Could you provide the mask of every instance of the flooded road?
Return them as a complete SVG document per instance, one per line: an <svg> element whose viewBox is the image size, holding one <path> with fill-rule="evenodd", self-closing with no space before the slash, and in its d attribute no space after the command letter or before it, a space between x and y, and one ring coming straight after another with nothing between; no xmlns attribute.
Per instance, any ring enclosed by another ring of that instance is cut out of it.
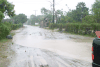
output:
<svg viewBox="0 0 100 67"><path fill-rule="evenodd" d="M61 33L55 31L43 29L36 26L23 25L26 27L15 31L16 33L16 34L13 38L13 43L15 43L11 46L12 48L12 50L16 51L14 52L16 53L9 57L8 57L10 60L10 62L8 66L6 67L92 67L91 63L92 63L91 53L93 52L91 50L93 38L81 36L80 35L76 35Z"/></svg>

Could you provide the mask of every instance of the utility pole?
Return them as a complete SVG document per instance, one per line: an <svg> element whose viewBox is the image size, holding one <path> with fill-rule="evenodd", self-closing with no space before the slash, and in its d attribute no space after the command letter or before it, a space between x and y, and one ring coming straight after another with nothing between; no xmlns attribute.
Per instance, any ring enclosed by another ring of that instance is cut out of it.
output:
<svg viewBox="0 0 100 67"><path fill-rule="evenodd" d="M36 15L36 11L38 10L32 10L35 11L35 17Z"/></svg>
<svg viewBox="0 0 100 67"><path fill-rule="evenodd" d="M54 22L56 23L56 15L55 4L55 0L54 1L54 19L55 21Z"/></svg>
<svg viewBox="0 0 100 67"><path fill-rule="evenodd" d="M55 9L54 6L55 8L54 0L53 1L53 24L54 22L54 13Z"/></svg>
<svg viewBox="0 0 100 67"><path fill-rule="evenodd" d="M32 10L35 11L35 17L36 15L36 11L38 10ZM36 22L36 16L35 18L35 24Z"/></svg>

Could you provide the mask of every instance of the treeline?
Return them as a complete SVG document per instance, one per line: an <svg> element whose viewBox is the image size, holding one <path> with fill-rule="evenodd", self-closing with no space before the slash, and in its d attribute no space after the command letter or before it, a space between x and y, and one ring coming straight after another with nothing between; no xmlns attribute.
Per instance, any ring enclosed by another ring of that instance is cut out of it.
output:
<svg viewBox="0 0 100 67"><path fill-rule="evenodd" d="M100 22L100 12L99 14L100 10L100 6L99 3L100 5L100 0L96 0L94 4L90 6L92 6L92 9L88 9L90 8L86 7L86 4L84 2L80 2L76 5L76 9L72 10L69 10L68 12L61 10L56 10L55 13L55 18L56 22L55 20L56 24L63 23L61 24L72 23L88 23L86 24L95 23L100 23L99 20ZM51 23L53 22L53 11L51 7L51 10L49 10L43 7L41 10L42 15L34 16L36 15L31 15L31 16L28 20L28 24L33 24L34 26L35 22L39 22L39 23L44 20L45 20L46 17L47 19L47 21Z"/></svg>
<svg viewBox="0 0 100 67"><path fill-rule="evenodd" d="M11 32L9 31L17 29L23 26L23 23L27 21L27 16L25 14L21 14L17 15L15 14L14 5L6 0L1 0L0 3L0 40L4 38L6 38L6 36ZM5 15L9 16L9 19L3 19L7 16Z"/></svg>
<svg viewBox="0 0 100 67"><path fill-rule="evenodd" d="M92 8L89 12L89 8L85 6L87 5L83 2L79 2L76 6L76 9L74 10L69 10L68 12L61 10L56 10L55 12L55 16L56 22L57 24L61 23L65 24L63 23L79 23L77 22L82 23L99 23L99 13L98 13L100 10L99 11L100 7L100 4L99 6L100 0L96 0L96 1L92 6ZM49 10L45 8L43 8L42 7L41 12L44 16L44 17L48 18L48 21L52 23L53 19L53 14L52 10ZM88 13L91 12L90 14Z"/></svg>
<svg viewBox="0 0 100 67"><path fill-rule="evenodd" d="M39 16L31 15L27 22L27 24L31 25L35 25L36 22L39 23L42 21L43 17L43 15L37 15Z"/></svg>
<svg viewBox="0 0 100 67"><path fill-rule="evenodd" d="M96 0L92 6L92 10L91 8L89 12L89 8L87 8L85 3L84 2L80 2L76 5L76 9L74 10L69 10L68 12L64 12L61 10L59 10L55 11L56 24L55 22L53 25L52 20L53 20L52 17L53 19L52 11L48 10L49 9L43 8L42 7L41 12L46 18L50 19L48 21L52 23L49 24L49 28L53 29L55 28L59 28L60 32L61 31L63 27L65 30L65 31L79 34L86 35L96 36L95 33L96 30L100 30L100 0ZM89 13L90 12L92 13Z"/></svg>

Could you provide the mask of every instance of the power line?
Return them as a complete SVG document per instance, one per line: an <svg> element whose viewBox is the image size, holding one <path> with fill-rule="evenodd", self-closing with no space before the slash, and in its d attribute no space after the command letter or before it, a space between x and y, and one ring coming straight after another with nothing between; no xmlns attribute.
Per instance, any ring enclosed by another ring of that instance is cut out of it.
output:
<svg viewBox="0 0 100 67"><path fill-rule="evenodd" d="M55 15L56 17L55 10L55 0L53 0L53 24L55 22L56 24L56 18ZM45 0L51 3L52 5L52 2L51 2L47 0ZM61 2L63 0L58 1ZM56 5L57 5L57 4L56 3ZM58 3L58 5L59 5L59 4ZM54 20L55 20L55 21L54 22Z"/></svg>

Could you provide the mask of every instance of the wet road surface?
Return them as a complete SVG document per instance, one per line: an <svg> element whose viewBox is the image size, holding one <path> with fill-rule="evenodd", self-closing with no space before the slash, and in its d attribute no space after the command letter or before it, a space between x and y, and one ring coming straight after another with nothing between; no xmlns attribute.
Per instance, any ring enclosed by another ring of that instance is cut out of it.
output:
<svg viewBox="0 0 100 67"><path fill-rule="evenodd" d="M92 51L91 53L92 42L93 38L76 35L73 35L69 34L61 33L50 30L43 29L35 26L34 27L32 26L25 25L25 28L21 28L21 29L15 31L16 33L16 34L13 38L13 43L14 43L11 47L12 51L13 49L15 53L8 56L7 58L9 59L10 63L6 66L4 67L92 67L91 62L92 62L91 55ZM6 62L1 62L4 63Z"/></svg>

